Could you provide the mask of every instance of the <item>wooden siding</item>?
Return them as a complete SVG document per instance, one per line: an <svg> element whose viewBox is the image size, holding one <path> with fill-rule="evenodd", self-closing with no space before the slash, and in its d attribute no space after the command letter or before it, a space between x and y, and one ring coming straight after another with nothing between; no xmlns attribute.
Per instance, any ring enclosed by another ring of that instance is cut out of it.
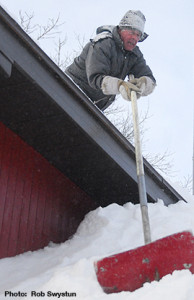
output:
<svg viewBox="0 0 194 300"><path fill-rule="evenodd" d="M51 241L58 243L65 241L75 232L79 224L87 212L95 208L95 204L89 196L66 177L31 147L28 145L9 129L0 122L0 258L14 256L29 250L35 250L44 247Z"/></svg>

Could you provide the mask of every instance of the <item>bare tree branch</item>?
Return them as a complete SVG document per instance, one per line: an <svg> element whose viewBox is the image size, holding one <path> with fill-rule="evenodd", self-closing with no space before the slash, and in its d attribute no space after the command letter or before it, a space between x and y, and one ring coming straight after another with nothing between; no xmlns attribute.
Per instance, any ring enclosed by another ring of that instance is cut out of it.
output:
<svg viewBox="0 0 194 300"><path fill-rule="evenodd" d="M71 60L71 55L67 55L63 56L62 51L66 43L67 39L66 37L64 40L62 40L59 38L57 42L56 44L55 42L55 51L54 55L51 55L51 59L56 63L58 67L62 69L64 71L69 64L70 64Z"/></svg>
<svg viewBox="0 0 194 300"><path fill-rule="evenodd" d="M59 16L55 19L49 19L47 25L43 26L41 25L37 25L39 30L39 35L37 36L37 40L48 38L53 38L57 35L61 33L61 32L57 30L65 23L63 23L59 24L59 20L60 16L58 15Z"/></svg>
<svg viewBox="0 0 194 300"><path fill-rule="evenodd" d="M37 30L37 25L32 25L32 21L34 17L34 13L28 14L26 11L23 15L22 11L19 11L20 23L20 24L24 31L30 35L31 34L35 31Z"/></svg>
<svg viewBox="0 0 194 300"><path fill-rule="evenodd" d="M86 43L85 36L79 37L81 36L76 33L75 34L76 39L78 42L78 46L79 48L76 52L76 53L82 51Z"/></svg>
<svg viewBox="0 0 194 300"><path fill-rule="evenodd" d="M185 177L184 176L183 181L180 182L181 186L184 188L188 189L190 193L191 191L192 193L192 176L191 175L187 175L187 177Z"/></svg>
<svg viewBox="0 0 194 300"><path fill-rule="evenodd" d="M38 41L42 39L55 38L57 34L58 35L61 34L61 30L60 32L59 29L64 23L59 23L60 18L60 14L56 19L52 18L49 18L46 25L34 24L33 25L34 17L34 13L29 14L26 12L19 11L20 23L20 24L24 31L30 35L33 33L36 33L36 38L34 38Z"/></svg>
<svg viewBox="0 0 194 300"><path fill-rule="evenodd" d="M171 153L167 150L166 149L163 153L159 153L155 154L147 153L144 155L147 161L156 169L160 172L171 177L175 176L175 175L177 171L174 170L174 164L172 156L173 156L173 153Z"/></svg>
<svg viewBox="0 0 194 300"><path fill-rule="evenodd" d="M126 108L118 106L116 101L104 112L106 116L114 125L126 138L128 140L133 144L134 144L134 136L133 121L133 117L131 112L126 112ZM145 122L149 117L150 119L149 112L149 106L144 113L144 114L141 113L139 117L140 121L139 125L140 127L140 133L143 138L144 135L146 130L144 124L145 126Z"/></svg>

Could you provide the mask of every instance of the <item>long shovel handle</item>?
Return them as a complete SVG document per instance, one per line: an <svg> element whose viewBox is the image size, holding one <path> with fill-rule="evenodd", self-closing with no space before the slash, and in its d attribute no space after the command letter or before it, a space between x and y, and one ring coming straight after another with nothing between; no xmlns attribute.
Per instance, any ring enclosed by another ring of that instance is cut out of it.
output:
<svg viewBox="0 0 194 300"><path fill-rule="evenodd" d="M145 244L147 244L151 242L151 234L149 218L148 211L147 196L146 191L145 178L144 171L143 158L141 148L140 132L139 127L139 119L138 112L137 99L137 95L135 91L131 91L131 99L133 118L134 135L135 143L136 164L137 174L138 185L139 195L140 204L142 216L143 230L144 234L144 238ZM130 79L134 78L131 74Z"/></svg>

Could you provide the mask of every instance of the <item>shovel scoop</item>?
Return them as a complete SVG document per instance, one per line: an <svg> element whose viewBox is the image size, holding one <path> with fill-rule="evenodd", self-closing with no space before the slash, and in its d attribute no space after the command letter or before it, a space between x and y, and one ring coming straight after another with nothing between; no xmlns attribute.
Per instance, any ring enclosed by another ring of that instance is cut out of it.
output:
<svg viewBox="0 0 194 300"><path fill-rule="evenodd" d="M135 146L137 177L139 196L145 245L138 248L121 253L105 258L94 263L97 279L105 293L114 293L124 291L133 291L143 286L144 283L151 282L155 280L159 281L164 275L171 274L176 270L180 270L187 269L194 273L194 237L189 231L178 233L163 238L153 242L151 240L151 235L148 211L147 198L144 172L143 159L141 151L139 124L136 91L131 91L131 102L132 106Z"/></svg>
<svg viewBox="0 0 194 300"><path fill-rule="evenodd" d="M137 289L142 287L147 282L158 281L163 277L169 274L171 274L176 270L182 270L186 269L194 273L194 238L192 234L186 231L168 236L151 243L138 248L114 255L95 262L95 269L98 281L105 293L117 293L123 291L130 291L132 292Z"/></svg>

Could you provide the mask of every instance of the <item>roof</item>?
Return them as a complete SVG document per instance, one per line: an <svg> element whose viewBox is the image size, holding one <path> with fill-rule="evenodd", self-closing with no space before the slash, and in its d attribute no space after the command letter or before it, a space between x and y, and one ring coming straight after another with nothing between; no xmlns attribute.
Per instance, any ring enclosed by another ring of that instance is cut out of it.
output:
<svg viewBox="0 0 194 300"><path fill-rule="evenodd" d="M51 163L85 191L102 206L115 202L121 204L129 201L138 203L138 191L134 148L106 117L72 81L38 46L5 11L1 6L0 8L0 34L1 38L0 49L0 121L21 137L27 143L35 149ZM153 202L160 198L167 204L176 202L182 198L172 186L144 159L145 177L148 200Z"/></svg>

